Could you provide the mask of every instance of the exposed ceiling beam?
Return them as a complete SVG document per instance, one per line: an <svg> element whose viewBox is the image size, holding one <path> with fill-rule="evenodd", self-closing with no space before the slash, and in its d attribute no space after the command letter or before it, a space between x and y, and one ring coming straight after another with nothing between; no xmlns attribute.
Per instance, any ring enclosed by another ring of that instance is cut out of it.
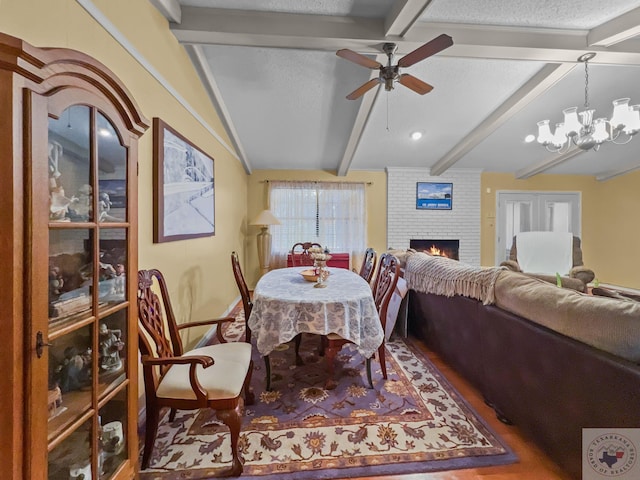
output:
<svg viewBox="0 0 640 480"><path fill-rule="evenodd" d="M229 112L225 104L221 93L210 69L209 64L200 46L194 45L187 45L185 48L190 57L203 84L214 106L217 110L221 120L230 139L247 174L252 174L252 169L243 148Z"/></svg>
<svg viewBox="0 0 640 480"><path fill-rule="evenodd" d="M179 23L181 22L181 6L178 0L150 0L151 2L170 22Z"/></svg>
<svg viewBox="0 0 640 480"><path fill-rule="evenodd" d="M372 111L375 102L383 89L379 86L375 95L363 95L361 103L348 140L346 148L337 170L337 176L343 176L347 175L363 133ZM386 56L381 54L376 57L376 61L383 63ZM372 79L378 77L378 71L373 71L370 77Z"/></svg>
<svg viewBox="0 0 640 480"><path fill-rule="evenodd" d="M409 30L419 19L425 10L431 2L431 0L396 0L394 3L390 12L385 19L384 28L384 32L385 36L395 35L396 36L404 36Z"/></svg>
<svg viewBox="0 0 640 480"><path fill-rule="evenodd" d="M596 181L605 181L631 172L640 169L640 163L638 164L632 165L615 170L610 171L600 174L596 175Z"/></svg>
<svg viewBox="0 0 640 480"><path fill-rule="evenodd" d="M588 35L588 45L608 47L640 35L640 7L633 10L611 20L591 30Z"/></svg>
<svg viewBox="0 0 640 480"><path fill-rule="evenodd" d="M247 11L193 7L182 7L182 23L170 25L173 33L180 42L186 44L195 43L323 50L332 51L342 48L348 48L363 54L379 54L383 42L395 42L398 46L397 54L407 54L443 32L452 36L455 44L442 54L449 57L485 58L539 61L550 63L575 62L578 56L588 50L595 50L598 54L591 64L640 65L640 51L634 43L626 49L608 50L604 47L589 45L587 41L588 30L573 30L487 26L420 22L414 25L404 38L396 35L385 35L385 26L382 20L366 18Z"/></svg>
<svg viewBox="0 0 640 480"><path fill-rule="evenodd" d="M431 175L439 176L452 166L522 108L546 91L571 71L576 66L573 64L548 64L543 68L487 117L469 134L465 137L444 156L431 167Z"/></svg>
<svg viewBox="0 0 640 480"><path fill-rule="evenodd" d="M563 154L555 154L535 164L515 172L515 178L520 179L525 179L541 173L570 159L586 151L575 146Z"/></svg>

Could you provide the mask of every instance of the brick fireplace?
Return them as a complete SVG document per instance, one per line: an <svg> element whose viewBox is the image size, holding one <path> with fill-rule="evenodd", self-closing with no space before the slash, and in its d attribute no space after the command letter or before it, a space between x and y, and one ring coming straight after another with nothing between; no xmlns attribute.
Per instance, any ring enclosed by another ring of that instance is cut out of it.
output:
<svg viewBox="0 0 640 480"><path fill-rule="evenodd" d="M481 206L481 171L477 169L451 168L440 176L431 176L428 168L403 168L387 167L387 247L397 249L410 248L411 239L457 240L459 242L458 255L460 261L473 265L480 266ZM424 210L416 208L416 182L453 182L452 210Z"/></svg>
<svg viewBox="0 0 640 480"><path fill-rule="evenodd" d="M410 239L410 248L414 249L418 251L423 251L432 255L436 255L445 257L456 260L459 260L459 240L455 239L454 240L432 239Z"/></svg>

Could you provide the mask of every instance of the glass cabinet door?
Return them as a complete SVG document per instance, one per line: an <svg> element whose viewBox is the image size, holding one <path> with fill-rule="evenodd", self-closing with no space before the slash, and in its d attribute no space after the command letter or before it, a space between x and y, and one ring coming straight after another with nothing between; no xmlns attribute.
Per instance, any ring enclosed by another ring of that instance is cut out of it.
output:
<svg viewBox="0 0 640 480"><path fill-rule="evenodd" d="M128 373L132 367L128 366L127 345L136 339L129 338L129 319L132 306L128 297L129 247L130 230L128 206L128 150L122 143L114 124L97 108L84 105L73 105L48 121L48 161L47 166L48 188L48 284L38 286L47 291L48 317L45 330L38 333L42 339L42 356L47 362L47 477L52 480L108 479L114 477L129 457L127 433L133 420L129 418L130 386Z"/></svg>

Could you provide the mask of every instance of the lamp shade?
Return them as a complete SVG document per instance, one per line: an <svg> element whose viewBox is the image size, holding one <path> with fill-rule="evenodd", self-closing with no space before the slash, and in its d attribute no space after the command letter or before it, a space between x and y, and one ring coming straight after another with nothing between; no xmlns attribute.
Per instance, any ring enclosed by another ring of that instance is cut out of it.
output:
<svg viewBox="0 0 640 480"><path fill-rule="evenodd" d="M277 225L282 224L273 214L269 209L264 209L249 225L257 225L262 226L273 225Z"/></svg>

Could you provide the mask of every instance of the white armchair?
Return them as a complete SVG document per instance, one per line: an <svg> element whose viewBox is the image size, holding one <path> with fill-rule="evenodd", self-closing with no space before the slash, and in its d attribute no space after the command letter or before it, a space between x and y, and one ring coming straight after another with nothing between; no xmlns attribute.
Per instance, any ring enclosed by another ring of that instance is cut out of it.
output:
<svg viewBox="0 0 640 480"><path fill-rule="evenodd" d="M586 285L595 278L594 272L583 264L580 238L569 233L553 232L523 232L514 236L509 260L502 262L501 265L515 271L523 272L554 283L556 282L556 273L561 274L563 286L585 291Z"/></svg>

